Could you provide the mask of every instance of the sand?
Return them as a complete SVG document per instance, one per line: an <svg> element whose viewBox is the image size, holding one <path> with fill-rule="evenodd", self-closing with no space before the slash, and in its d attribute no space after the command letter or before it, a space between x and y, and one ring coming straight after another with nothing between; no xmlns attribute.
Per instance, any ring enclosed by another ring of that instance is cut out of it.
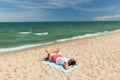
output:
<svg viewBox="0 0 120 80"><path fill-rule="evenodd" d="M5 54L1 54L0 57L0 80L120 80L120 32L115 32L111 33L93 37L86 38L74 40L63 42L56 43L49 45L44 46L40 46L32 48L22 50L11 52ZM45 56L47 55L45 51L46 49L49 50L53 50L57 48L60 48L64 56L67 56L68 58L72 58L71 57L76 59L78 63L84 65L79 67L73 71L68 73L64 73L57 70L47 65L41 63Z"/></svg>

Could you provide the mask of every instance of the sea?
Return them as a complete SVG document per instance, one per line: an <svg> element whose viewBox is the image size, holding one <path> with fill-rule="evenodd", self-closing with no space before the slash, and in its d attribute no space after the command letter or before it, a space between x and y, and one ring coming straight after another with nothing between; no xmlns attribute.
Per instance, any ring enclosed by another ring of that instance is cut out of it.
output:
<svg viewBox="0 0 120 80"><path fill-rule="evenodd" d="M72 22L0 22L0 52L9 51L18 50L31 47L42 45L51 44L55 42L61 42L70 40L75 39L83 38L87 37L96 36L103 34L105 34L114 31L120 31L120 21L86 21L80 22L78 21L74 22L70 21Z"/></svg>

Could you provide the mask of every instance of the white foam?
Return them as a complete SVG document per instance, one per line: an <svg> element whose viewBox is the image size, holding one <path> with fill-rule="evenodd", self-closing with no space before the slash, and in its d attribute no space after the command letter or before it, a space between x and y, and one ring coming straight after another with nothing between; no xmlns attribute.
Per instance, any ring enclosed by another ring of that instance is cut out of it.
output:
<svg viewBox="0 0 120 80"><path fill-rule="evenodd" d="M118 30L111 31L114 32L120 32L120 29L116 29Z"/></svg>
<svg viewBox="0 0 120 80"><path fill-rule="evenodd" d="M9 48L2 48L1 47L0 52L6 52L19 50L30 48L39 46L51 44L54 42L49 42L47 43L35 44L31 44L22 46Z"/></svg>
<svg viewBox="0 0 120 80"><path fill-rule="evenodd" d="M73 38L64 39L56 40L59 42L67 41L77 39L89 37L96 36L100 35L102 33L99 33L95 34L87 34L79 36L71 37Z"/></svg>
<svg viewBox="0 0 120 80"><path fill-rule="evenodd" d="M35 35L48 35L48 32L44 32L42 33L32 33Z"/></svg>
<svg viewBox="0 0 120 80"><path fill-rule="evenodd" d="M117 32L120 32L120 29L116 29L118 30L110 31L111 32L107 31L101 32L90 34L88 34L77 36L70 38L57 40L57 42L62 42L71 40L83 38L91 37L98 36L104 34Z"/></svg>
<svg viewBox="0 0 120 80"><path fill-rule="evenodd" d="M32 32L17 32L20 34L30 34Z"/></svg>

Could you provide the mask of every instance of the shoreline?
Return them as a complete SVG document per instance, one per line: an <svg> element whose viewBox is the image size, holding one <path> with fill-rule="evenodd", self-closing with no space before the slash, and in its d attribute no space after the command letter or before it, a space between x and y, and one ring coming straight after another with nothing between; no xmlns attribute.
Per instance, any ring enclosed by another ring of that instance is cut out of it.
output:
<svg viewBox="0 0 120 80"><path fill-rule="evenodd" d="M120 74L120 50L120 31L116 32L114 32L97 36L83 38L79 39L71 40L64 42L55 42L57 43L41 46L39 46L22 50L10 52L5 54L1 54L0 57L0 80L43 80L49 80L47 79L56 80L57 77L57 80L88 80L86 79L93 80L119 80L120 78L119 74ZM65 74L47 65L42 64L41 62L46 56L47 55L45 51L46 49L48 50L52 50L57 48L60 48L63 54L69 58L71 58L71 57L77 60L78 63L84 65L82 66L81 66L75 70L69 73L67 73Z"/></svg>
<svg viewBox="0 0 120 80"><path fill-rule="evenodd" d="M87 34L79 36L72 37L70 38L62 39L54 41L43 43L33 44L25 45L17 47L7 48L1 48L0 51L0 55L6 53L8 53L22 50L34 48L38 47L51 45L56 43L60 43L64 42L62 43L69 41L75 40L79 39L77 40L87 38L95 37L99 36L113 33L120 32L120 29L116 29L118 30L110 31L111 32L107 31L101 32L91 34Z"/></svg>

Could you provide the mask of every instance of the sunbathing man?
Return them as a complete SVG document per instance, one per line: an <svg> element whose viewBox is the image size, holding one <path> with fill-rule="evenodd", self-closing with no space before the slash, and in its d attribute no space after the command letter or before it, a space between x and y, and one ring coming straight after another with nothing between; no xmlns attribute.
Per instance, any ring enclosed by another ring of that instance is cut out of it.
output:
<svg viewBox="0 0 120 80"><path fill-rule="evenodd" d="M76 64L76 61L73 59L69 59L65 57L63 57L63 56L59 49L56 50L51 52L50 52L46 50L46 51L48 54L46 59L49 60L50 60L55 63L59 65L64 65L62 66L66 69L68 69L72 66Z"/></svg>

